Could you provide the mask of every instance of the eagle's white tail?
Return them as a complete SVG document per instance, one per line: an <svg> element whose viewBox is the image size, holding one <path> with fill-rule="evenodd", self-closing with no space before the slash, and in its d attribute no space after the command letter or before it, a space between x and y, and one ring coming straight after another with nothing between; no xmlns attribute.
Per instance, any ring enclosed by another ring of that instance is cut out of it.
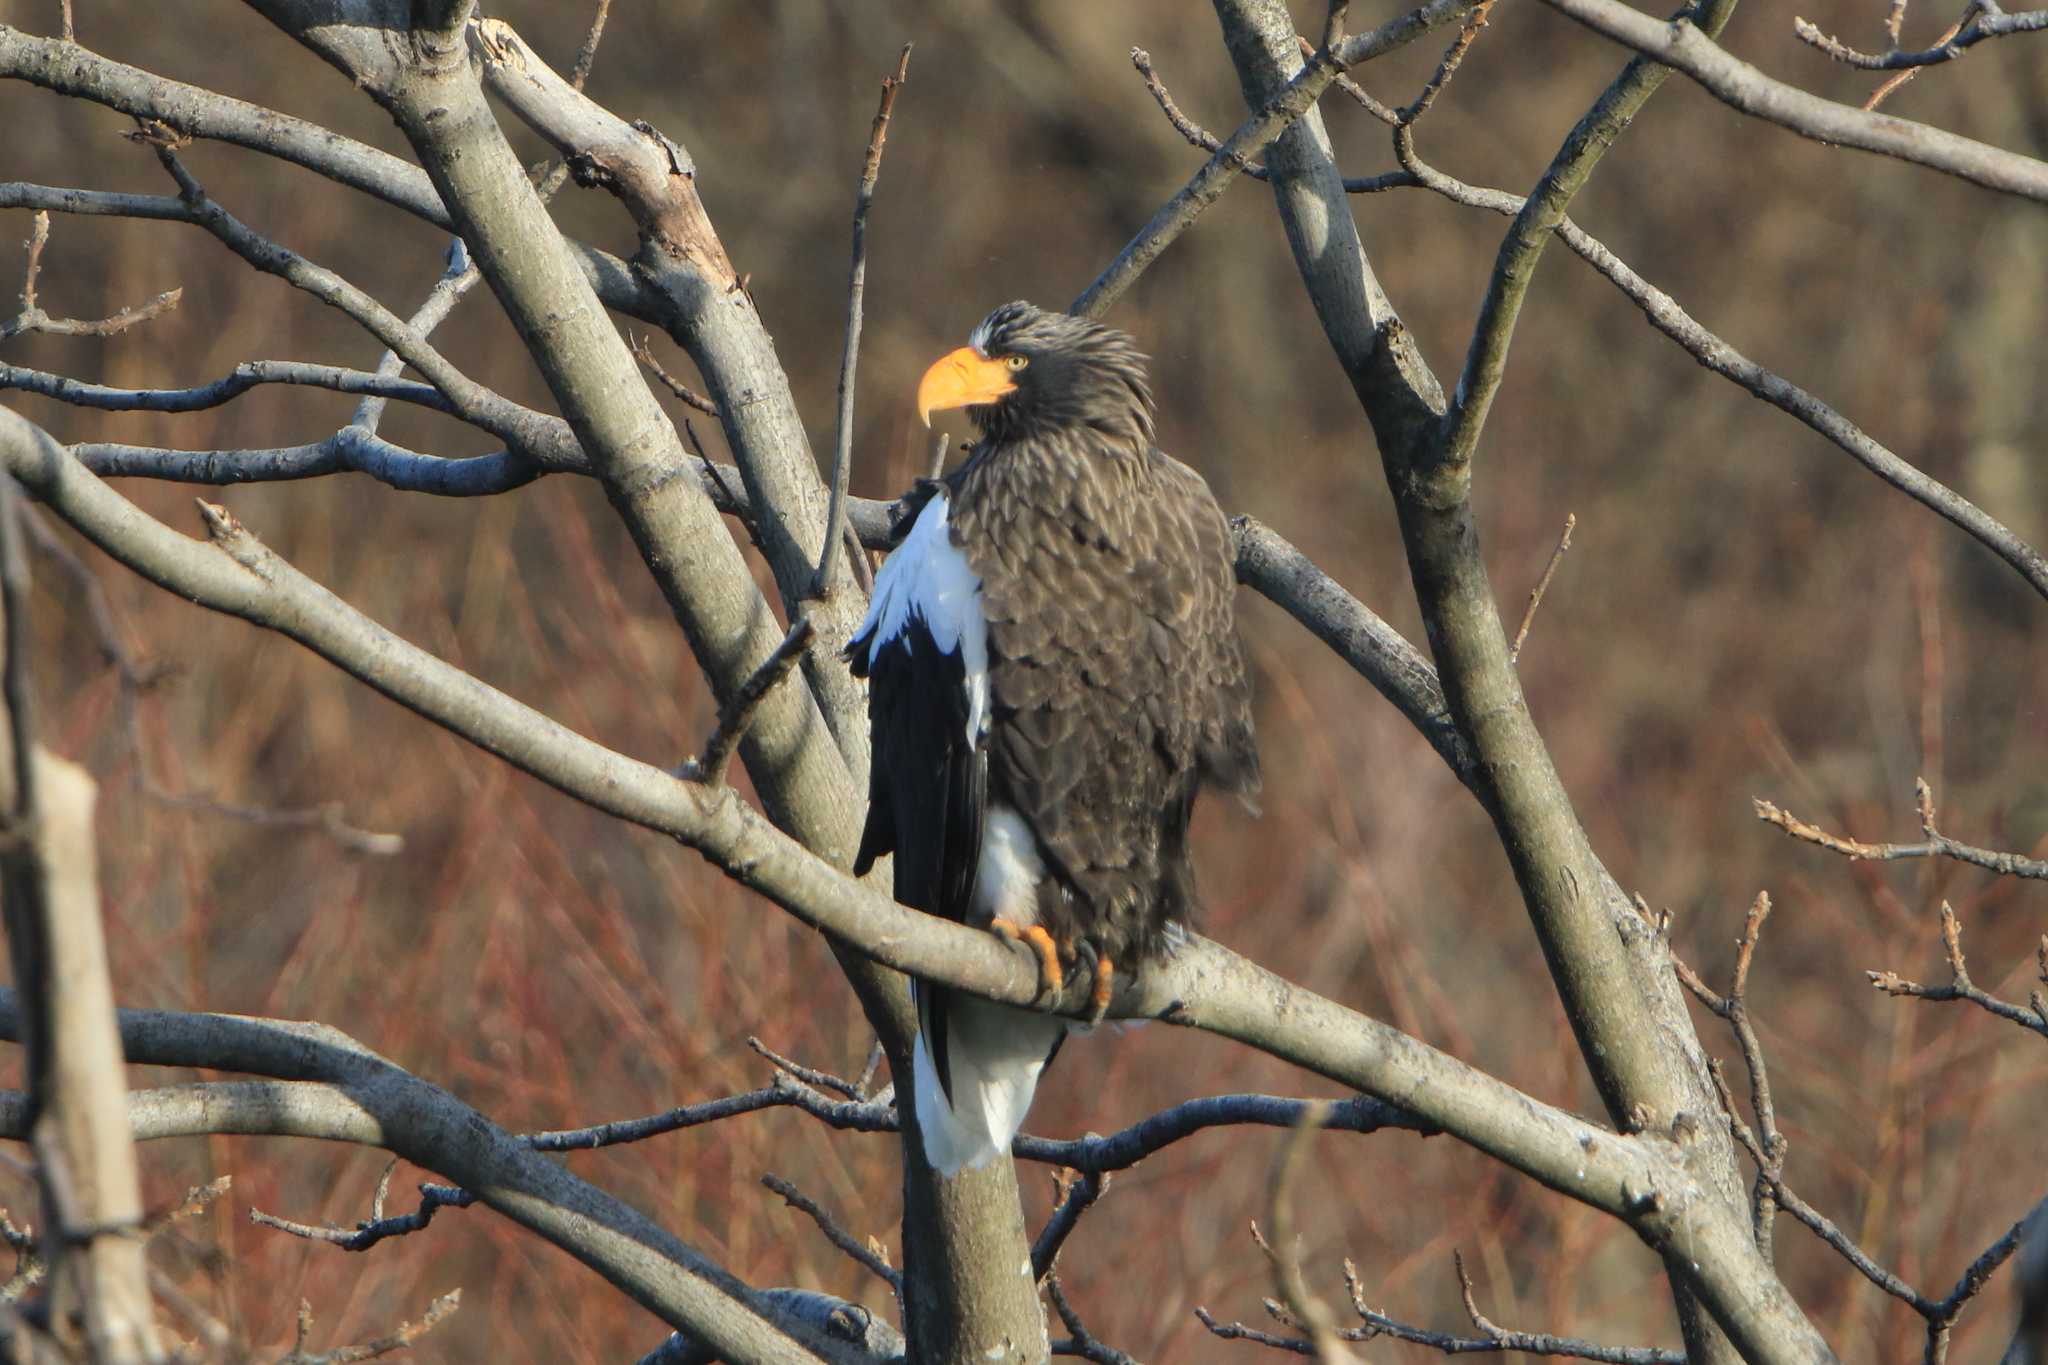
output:
<svg viewBox="0 0 2048 1365"><path fill-rule="evenodd" d="M920 984L920 1029L914 1052L914 1102L927 1160L942 1176L953 1177L963 1169L978 1169L999 1153L1007 1152L1028 1111L1040 1073L1068 1027L1061 1018L988 1002L959 992L930 992ZM925 1017L929 1009L944 1010L944 1044L950 1088L942 1086L927 1035L936 1022Z"/></svg>

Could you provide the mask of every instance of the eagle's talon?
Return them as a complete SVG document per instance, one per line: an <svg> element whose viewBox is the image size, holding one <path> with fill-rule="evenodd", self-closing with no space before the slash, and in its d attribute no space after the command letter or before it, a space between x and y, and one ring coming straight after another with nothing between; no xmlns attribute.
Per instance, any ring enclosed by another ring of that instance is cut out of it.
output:
<svg viewBox="0 0 2048 1365"><path fill-rule="evenodd" d="M1094 961L1094 982L1091 997L1091 1008L1087 1023L1091 1028L1102 1021L1112 1000L1114 984L1114 963L1107 955L1096 955Z"/></svg>
<svg viewBox="0 0 2048 1365"><path fill-rule="evenodd" d="M991 920L989 929L1008 942L1025 944L1038 958L1041 995L1056 999L1063 989L1065 977L1057 947L1050 934L1040 925L1021 926L1012 921L999 917Z"/></svg>

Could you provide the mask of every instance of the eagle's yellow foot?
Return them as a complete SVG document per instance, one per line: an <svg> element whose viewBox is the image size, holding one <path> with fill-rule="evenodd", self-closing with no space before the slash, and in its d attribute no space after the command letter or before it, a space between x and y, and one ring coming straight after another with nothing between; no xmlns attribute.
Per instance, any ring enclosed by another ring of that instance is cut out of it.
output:
<svg viewBox="0 0 2048 1365"><path fill-rule="evenodd" d="M1111 1002L1114 984L1114 964L1107 955L1096 955L1094 962L1094 982L1091 997L1091 1010L1088 1022L1091 1027L1101 1022Z"/></svg>
<svg viewBox="0 0 2048 1365"><path fill-rule="evenodd" d="M989 923L990 930L1009 942L1020 942L1031 948L1039 959L1041 993L1056 999L1064 985L1064 972L1057 947L1052 937L1043 927L1036 925L1021 927L1008 919L996 918Z"/></svg>

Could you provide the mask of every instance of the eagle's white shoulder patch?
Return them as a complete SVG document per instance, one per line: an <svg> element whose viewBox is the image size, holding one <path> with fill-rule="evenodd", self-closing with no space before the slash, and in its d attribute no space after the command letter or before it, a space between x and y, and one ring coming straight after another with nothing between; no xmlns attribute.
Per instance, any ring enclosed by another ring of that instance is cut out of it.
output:
<svg viewBox="0 0 2048 1365"><path fill-rule="evenodd" d="M988 659L987 626L980 604L980 580L950 536L947 498L935 494L921 511L909 535L888 557L877 574L870 607L855 637L870 636L867 659L871 668L885 647L898 642L905 651L914 653L913 623L920 623L939 653L960 655L969 702L967 737L971 744L985 731L988 715Z"/></svg>

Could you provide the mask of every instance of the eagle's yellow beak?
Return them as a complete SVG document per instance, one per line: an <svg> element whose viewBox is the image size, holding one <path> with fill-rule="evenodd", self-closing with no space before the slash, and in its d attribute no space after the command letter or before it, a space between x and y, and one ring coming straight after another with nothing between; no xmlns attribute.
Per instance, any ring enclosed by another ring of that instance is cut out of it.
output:
<svg viewBox="0 0 2048 1365"><path fill-rule="evenodd" d="M926 371L918 386L917 405L921 420L929 428L931 412L990 403L1016 389L1005 361L983 357L973 347L962 347L941 358Z"/></svg>

